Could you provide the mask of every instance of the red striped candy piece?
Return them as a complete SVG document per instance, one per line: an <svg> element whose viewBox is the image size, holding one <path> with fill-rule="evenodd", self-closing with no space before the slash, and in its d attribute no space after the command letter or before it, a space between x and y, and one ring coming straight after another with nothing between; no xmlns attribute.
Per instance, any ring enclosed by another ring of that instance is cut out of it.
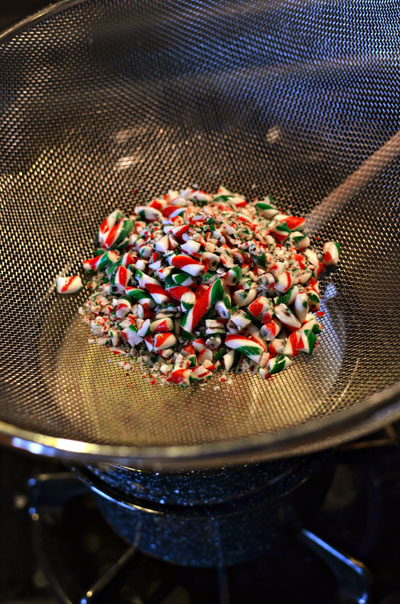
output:
<svg viewBox="0 0 400 604"><path fill-rule="evenodd" d="M129 301L125 299L121 299L118 303L116 307L116 316L119 318L123 318L128 314L129 314L132 308L130 303Z"/></svg>
<svg viewBox="0 0 400 604"><path fill-rule="evenodd" d="M337 264L339 260L340 247L338 243L330 241L332 242L326 242L323 247L323 252L324 254L323 259L323 263L327 266L333 266Z"/></svg>
<svg viewBox="0 0 400 604"><path fill-rule="evenodd" d="M301 230L304 226L305 222L305 218L303 217L292 216L288 216L281 220L281 225L282 223L286 224L290 231L296 231L297 229Z"/></svg>
<svg viewBox="0 0 400 604"><path fill-rule="evenodd" d="M158 351L173 347L176 342L176 337L173 333L169 332L155 334L153 343L155 351Z"/></svg>
<svg viewBox="0 0 400 604"><path fill-rule="evenodd" d="M171 318L164 318L153 321L150 325L150 331L158 333L169 332L173 329L174 324Z"/></svg>
<svg viewBox="0 0 400 604"><path fill-rule="evenodd" d="M281 330L281 322L276 319L274 319L268 323L263 324L263 325L260 330L260 335L268 341L274 340Z"/></svg>
<svg viewBox="0 0 400 604"><path fill-rule="evenodd" d="M206 291L197 299L193 307L188 312L182 320L181 325L185 331L191 334L193 330L207 312L217 301L222 299L224 292L221 280L217 279L214 283L208 287Z"/></svg>
<svg viewBox="0 0 400 604"><path fill-rule="evenodd" d="M263 347L252 339L241 335L235 334L228 334L225 339L225 343L227 347L232 349L237 350L255 362L259 362L261 355L264 351Z"/></svg>
<svg viewBox="0 0 400 604"><path fill-rule="evenodd" d="M166 381L170 383L179 384L189 384L191 375L192 375L192 370L183 368L177 368L179 369L174 369L169 376L168 376Z"/></svg>
<svg viewBox="0 0 400 604"><path fill-rule="evenodd" d="M200 262L191 257L184 255L175 255L177 256L172 256L171 261L172 266L176 267L189 274L192 276L197 276L205 270L205 266Z"/></svg>
<svg viewBox="0 0 400 604"><path fill-rule="evenodd" d="M257 319L261 320L265 313L270 307L270 303L268 299L263 296L258 296L248 307L248 311Z"/></svg>
<svg viewBox="0 0 400 604"><path fill-rule="evenodd" d="M135 265L136 261L136 259L128 252L122 256L121 262L121 266L127 267L131 265Z"/></svg>
<svg viewBox="0 0 400 604"><path fill-rule="evenodd" d="M288 291L292 285L293 281L291 274L287 271L283 271L279 276L275 284L275 290L281 293L284 293Z"/></svg>
<svg viewBox="0 0 400 604"><path fill-rule="evenodd" d="M175 287L171 287L166 289L167 292L170 297L176 300L180 301L183 295L187 293L192 293L192 290L187 287L181 286L177 286Z"/></svg>
<svg viewBox="0 0 400 604"><path fill-rule="evenodd" d="M297 356L298 354L299 344L301 337L299 331L295 331L291 333L287 339L283 349L283 354L289 356Z"/></svg>
<svg viewBox="0 0 400 604"><path fill-rule="evenodd" d="M82 287L82 282L79 276L75 275L70 277L58 277L56 285L57 292L61 294L72 294L78 292Z"/></svg>
<svg viewBox="0 0 400 604"><path fill-rule="evenodd" d="M117 288L119 292L123 292L128 285L132 276L132 272L128 269L123 266L119 266L116 272L115 276L115 280L114 284Z"/></svg>

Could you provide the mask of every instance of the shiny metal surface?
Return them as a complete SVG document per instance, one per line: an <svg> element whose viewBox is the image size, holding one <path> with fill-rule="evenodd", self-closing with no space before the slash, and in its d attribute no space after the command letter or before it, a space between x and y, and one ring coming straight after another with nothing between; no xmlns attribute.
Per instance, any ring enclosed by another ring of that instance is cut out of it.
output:
<svg viewBox="0 0 400 604"><path fill-rule="evenodd" d="M196 182L203 188L214 189L221 183L252 196L268 192L293 213L309 213L398 132L397 92L400 77L396 64L400 49L389 5L379 2L371 6L356 2L343 11L340 3L225 3L223 7L209 2L140 2L87 0L60 3L2 35L0 74L4 93L1 98L0 202L1 230L0 441L32 452L86 461L98 458L153 468L196 467L299 454L331 446L360 435L400 416L398 310L399 288L395 275L400 257L399 161L395 154L337 213L323 217L317 237L341 241L343 252L340 266L323 290L324 328L320 345L313 358L302 358L288 371L265 383L256 376L235 376L233 384L183 390L153 387L137 372L127 378L102 349L87 345L87 330L79 321L77 311L88 292L61 301L54 292L56 275L79 271L83 259L92 255L98 222L116 205L126 210L166 189ZM370 35L360 38L353 34L368 28Z"/></svg>

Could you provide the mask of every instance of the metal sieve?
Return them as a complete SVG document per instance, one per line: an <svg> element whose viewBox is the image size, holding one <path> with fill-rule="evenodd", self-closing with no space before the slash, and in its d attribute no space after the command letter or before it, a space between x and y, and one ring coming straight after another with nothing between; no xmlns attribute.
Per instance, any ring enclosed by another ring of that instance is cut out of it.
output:
<svg viewBox="0 0 400 604"><path fill-rule="evenodd" d="M400 416L400 340L399 336L400 184L397 133L399 129L400 43L396 4L381 1L367 2L199 0L70 0L54 5L3 33L1 41L0 82L0 289L0 440L30 451L82 461L106 460L140 467L172 469L211 466L311 452L357 436ZM333 239L342 243L341 265L323 284L324 327L320 344L313 357L300 356L288 371L266 381L249 374L234 376L232 385L212 381L203 389L153 386L137 371L127 377L105 349L87 344L88 332L77 311L89 293L86 288L75 297L59 299L55 292L55 276L79 273L82 260L93 255L98 224L116 206L126 211L160 193L194 184L212 192L221 184L252 197L270 193L285 210L308 217L315 243Z"/></svg>

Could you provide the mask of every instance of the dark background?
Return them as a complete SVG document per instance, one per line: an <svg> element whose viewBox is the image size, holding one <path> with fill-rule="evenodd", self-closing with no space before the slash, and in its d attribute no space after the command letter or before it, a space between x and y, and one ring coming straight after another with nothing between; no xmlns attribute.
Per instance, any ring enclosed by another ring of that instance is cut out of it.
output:
<svg viewBox="0 0 400 604"><path fill-rule="evenodd" d="M29 15L50 4L50 0L2 0L0 3L0 30L1 30L21 19Z"/></svg>

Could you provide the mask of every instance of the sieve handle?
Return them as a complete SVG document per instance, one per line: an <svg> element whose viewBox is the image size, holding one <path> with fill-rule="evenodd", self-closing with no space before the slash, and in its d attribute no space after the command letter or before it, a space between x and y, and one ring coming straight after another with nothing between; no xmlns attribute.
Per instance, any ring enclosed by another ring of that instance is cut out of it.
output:
<svg viewBox="0 0 400 604"><path fill-rule="evenodd" d="M308 231L312 234L319 230L325 223L329 219L338 211L355 195L378 173L390 163L400 153L400 132L398 132L362 164L354 173L347 177L345 181L335 189L312 210L306 217L306 223Z"/></svg>

